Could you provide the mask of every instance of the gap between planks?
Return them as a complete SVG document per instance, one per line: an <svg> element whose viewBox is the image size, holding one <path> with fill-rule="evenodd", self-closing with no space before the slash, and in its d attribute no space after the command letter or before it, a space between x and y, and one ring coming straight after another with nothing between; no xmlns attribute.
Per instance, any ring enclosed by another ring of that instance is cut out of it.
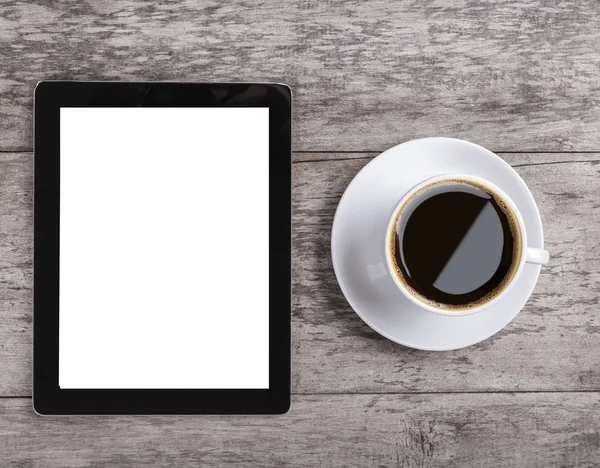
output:
<svg viewBox="0 0 600 468"><path fill-rule="evenodd" d="M293 150L291 154L327 154L331 155L336 154L364 154L369 156L341 158L326 158L295 161L291 160L293 165L310 163L334 161L370 160L386 150L352 151L297 151ZM558 155L563 154L598 154L600 151L497 151L491 151L497 154L554 154ZM579 163L595 163L600 162L600 159L586 159L588 160L568 161L554 161L518 164L511 164L511 167L524 167L548 165ZM0 150L0 154L21 153L32 153L32 150Z"/></svg>
<svg viewBox="0 0 600 468"><path fill-rule="evenodd" d="M600 153L600 149L596 150L570 151L564 151L530 150L525 150L515 151L489 150L496 154L595 154ZM374 153L378 154L392 148L392 147L384 149L364 150L292 150L292 153L319 154L370 154ZM0 149L0 153L33 153L33 148L18 148L5 150Z"/></svg>
<svg viewBox="0 0 600 468"><path fill-rule="evenodd" d="M420 392L314 392L292 393L292 397L317 396L407 396L434 395L490 395L495 394L504 395L521 394L519 395L532 394L600 394L600 390L529 390L527 391L503 390L497 391L442 391ZM0 396L0 399L32 399L32 396Z"/></svg>
<svg viewBox="0 0 600 468"><path fill-rule="evenodd" d="M590 160L566 161L554 161L534 163L511 164L511 167L522 167L548 165L561 164L590 163L600 162L600 159L588 159ZM345 158L332 158L316 159L297 161L293 161L292 164L302 164L318 162L339 161L374 159L374 156L363 156L365 157ZM349 152L321 153L320 154L359 154L363 152ZM553 152L541 153L537 152L534 154L577 154L575 153L565 153L567 152L559 153ZM517 152L513 153L503 152L500 154L529 154L529 152ZM304 153L317 154L319 153L301 152L297 153ZM592 152L591 154L599 154L596 152ZM582 154L582 152L577 152L578 154Z"/></svg>

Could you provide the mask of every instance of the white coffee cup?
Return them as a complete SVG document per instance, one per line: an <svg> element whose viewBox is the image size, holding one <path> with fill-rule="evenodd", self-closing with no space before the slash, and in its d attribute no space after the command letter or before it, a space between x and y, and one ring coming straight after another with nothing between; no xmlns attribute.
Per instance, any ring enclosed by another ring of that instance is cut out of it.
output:
<svg viewBox="0 0 600 468"><path fill-rule="evenodd" d="M481 311L500 301L512 288L517 282L523 270L525 263L546 264L549 259L549 253L543 249L528 247L526 229L521 215L518 208L508 195L498 187L490 182L481 178L464 174L444 174L423 181L412 188L398 203L391 214L386 231L384 247L387 267L392 278L397 286L408 299L423 309L438 314L450 316L461 316L473 314ZM517 222L520 238L519 259L512 271L512 276L492 297L481 304L464 308L445 308L415 293L405 282L401 281L394 265L390 246L393 241L392 237L396 231L403 232L403 228L414 209L427 199L442 191L448 191L448 186L459 185L460 181L481 186L494 194L504 202Z"/></svg>

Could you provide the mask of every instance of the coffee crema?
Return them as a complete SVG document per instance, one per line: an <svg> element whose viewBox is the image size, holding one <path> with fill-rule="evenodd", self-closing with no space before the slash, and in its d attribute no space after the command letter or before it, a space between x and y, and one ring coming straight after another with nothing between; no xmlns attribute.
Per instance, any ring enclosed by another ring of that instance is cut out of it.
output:
<svg viewBox="0 0 600 468"><path fill-rule="evenodd" d="M428 305L441 309L461 311L483 305L498 296L514 278L521 260L522 242L518 220L506 202L490 188L471 180L454 178L433 182L419 189L399 207L391 224L388 249L393 268L399 281L414 297ZM413 207L414 199L424 196L423 200ZM428 191L433 193L427 197Z"/></svg>

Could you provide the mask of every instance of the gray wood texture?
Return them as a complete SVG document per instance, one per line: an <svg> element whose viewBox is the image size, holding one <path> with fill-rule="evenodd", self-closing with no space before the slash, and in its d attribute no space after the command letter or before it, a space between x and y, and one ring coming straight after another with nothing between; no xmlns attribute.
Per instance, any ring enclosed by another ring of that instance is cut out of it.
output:
<svg viewBox="0 0 600 468"><path fill-rule="evenodd" d="M368 2L325 0L194 1L162 2L147 0L30 1L0 0L0 468L50 467L285 466L318 467L600 467L600 169L600 3L595 0L379 0ZM290 84L294 90L293 259L293 408L282 417L36 417L31 408L32 302L32 105L35 82L44 79L220 81L272 81ZM551 257L527 306L506 329L479 345L453 352L431 353L407 349L381 338L357 317L343 298L330 265L330 232L335 208L348 182L377 153L405 140L431 135L466 138L496 151L518 171L532 190L540 208Z"/></svg>
<svg viewBox="0 0 600 468"><path fill-rule="evenodd" d="M339 151L382 150L399 142L421 136L442 135L470 139L496 151L600 151L599 114L600 89L600 3L595 0L452 0L380 0L371 2L306 0L206 1L159 2L146 0L36 1L1 0L0 5L0 150L32 150L32 99L35 82L44 79L163 80L208 81L274 81L290 83L296 93L294 148L299 151Z"/></svg>
<svg viewBox="0 0 600 468"><path fill-rule="evenodd" d="M600 399L597 393L530 393L526 394L367 395L316 395L295 397L292 412L280 417L68 417L42 418L34 415L28 399L0 400L0 459L4 468L82 468L206 466L265 467L394 467L399 468L564 467L597 468L600 458Z"/></svg>
<svg viewBox="0 0 600 468"><path fill-rule="evenodd" d="M381 338L356 316L344 299L333 274L329 252L331 223L339 199L350 180L375 154L294 154L293 177L294 204L293 267L293 390L298 394L338 393L537 391L600 391L600 319L599 311L600 275L600 201L600 154L503 154L525 180L537 200L545 227L546 245L552 256L550 264L544 268L534 294L522 312L505 330L477 346L446 353L434 353L410 350ZM1 153L0 159L0 297L2 320L0 331L0 396L25 396L31 393L32 237L32 155L28 153Z"/></svg>

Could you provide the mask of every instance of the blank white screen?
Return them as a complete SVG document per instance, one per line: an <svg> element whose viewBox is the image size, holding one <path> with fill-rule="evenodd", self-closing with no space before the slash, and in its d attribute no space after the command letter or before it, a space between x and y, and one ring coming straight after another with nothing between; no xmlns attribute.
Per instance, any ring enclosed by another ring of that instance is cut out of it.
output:
<svg viewBox="0 0 600 468"><path fill-rule="evenodd" d="M60 226L59 387L65 388L269 388L268 251L268 108L60 108Z"/></svg>

